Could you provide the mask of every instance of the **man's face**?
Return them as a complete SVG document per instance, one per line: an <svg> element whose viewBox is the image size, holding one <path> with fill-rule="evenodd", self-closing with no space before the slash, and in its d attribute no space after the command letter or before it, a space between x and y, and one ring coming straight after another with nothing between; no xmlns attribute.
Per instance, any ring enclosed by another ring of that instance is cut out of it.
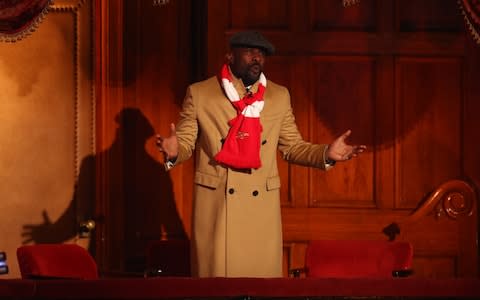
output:
<svg viewBox="0 0 480 300"><path fill-rule="evenodd" d="M254 83L259 79L260 75L263 71L265 60L266 54L264 50L256 48L233 48L231 52L228 57L229 61L230 67L234 75L239 78L243 81L244 85L248 86Z"/></svg>

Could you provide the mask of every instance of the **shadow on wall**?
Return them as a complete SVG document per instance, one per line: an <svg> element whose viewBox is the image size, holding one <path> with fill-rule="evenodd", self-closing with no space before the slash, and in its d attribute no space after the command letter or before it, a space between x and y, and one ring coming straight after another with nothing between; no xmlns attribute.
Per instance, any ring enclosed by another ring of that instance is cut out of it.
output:
<svg viewBox="0 0 480 300"><path fill-rule="evenodd" d="M146 250L150 242L164 238L186 240L187 236L177 211L172 188L172 181L162 164L148 154L145 147L147 140L153 136L155 132L151 124L138 108L125 108L116 115L115 121L118 125L115 139L108 149L95 155L85 157L82 162L74 194L69 206L58 220L52 223L47 211L43 212L44 223L40 224L27 224L23 226L22 238L24 243L61 243L79 235L79 221L94 220L103 237L101 248L113 252L105 255L111 259L118 260L107 265L130 271L142 271L145 267ZM98 187L99 191L105 195L106 203L96 203L96 182L95 163L98 159L104 164L107 180ZM89 247L91 254L95 257L97 247L95 237L100 235L92 232Z"/></svg>

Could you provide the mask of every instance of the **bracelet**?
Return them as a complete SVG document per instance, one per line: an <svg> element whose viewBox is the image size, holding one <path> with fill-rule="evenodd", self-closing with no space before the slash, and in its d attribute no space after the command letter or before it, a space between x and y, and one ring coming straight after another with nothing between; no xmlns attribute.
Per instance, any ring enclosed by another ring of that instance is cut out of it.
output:
<svg viewBox="0 0 480 300"><path fill-rule="evenodd" d="M169 160L165 162L164 165L166 171L167 171L174 167L174 162L173 162Z"/></svg>
<svg viewBox="0 0 480 300"><path fill-rule="evenodd" d="M327 165L334 166L336 162L336 161L329 158L326 158L325 160L325 164L329 164Z"/></svg>

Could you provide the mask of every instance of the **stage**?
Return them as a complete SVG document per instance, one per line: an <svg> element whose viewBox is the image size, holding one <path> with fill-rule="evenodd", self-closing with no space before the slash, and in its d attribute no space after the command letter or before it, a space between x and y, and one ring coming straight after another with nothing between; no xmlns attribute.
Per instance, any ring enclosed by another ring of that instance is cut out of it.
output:
<svg viewBox="0 0 480 300"><path fill-rule="evenodd" d="M442 298L455 299L480 297L480 279L424 279L406 278L384 279L325 279L303 278L277 278L273 279L253 278L199 278L158 277L156 278L129 278L86 280L60 280L54 279L30 280L12 279L0 280L0 299L116 299L265 299L403 299Z"/></svg>

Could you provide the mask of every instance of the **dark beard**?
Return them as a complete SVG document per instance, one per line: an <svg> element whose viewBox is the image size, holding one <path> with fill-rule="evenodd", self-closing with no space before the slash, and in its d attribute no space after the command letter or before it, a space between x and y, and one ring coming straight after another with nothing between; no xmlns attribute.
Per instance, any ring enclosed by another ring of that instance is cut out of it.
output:
<svg viewBox="0 0 480 300"><path fill-rule="evenodd" d="M245 86L249 86L254 84L257 80L258 82L259 77L257 78L253 78L247 77L249 78L242 78L242 81Z"/></svg>
<svg viewBox="0 0 480 300"><path fill-rule="evenodd" d="M245 73L241 78L245 86L249 86L253 84L257 81L258 81L262 72L261 66L258 64L251 64L247 69ZM254 66L258 66L258 71L254 71L250 72L250 71Z"/></svg>

